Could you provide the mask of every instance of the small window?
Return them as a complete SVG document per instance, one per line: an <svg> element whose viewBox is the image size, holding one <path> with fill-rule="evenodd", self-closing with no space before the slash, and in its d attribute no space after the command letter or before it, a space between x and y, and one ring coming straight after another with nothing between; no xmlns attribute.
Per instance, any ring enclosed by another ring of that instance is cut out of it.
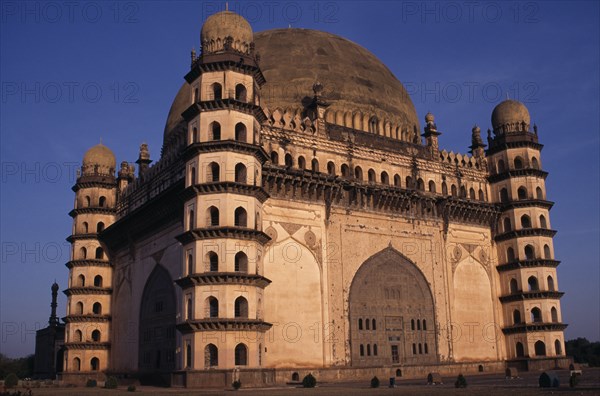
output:
<svg viewBox="0 0 600 396"><path fill-rule="evenodd" d="M218 365L218 347L213 344L208 344L205 348L205 367L209 368L212 367L217 367Z"/></svg>
<svg viewBox="0 0 600 396"><path fill-rule="evenodd" d="M363 329L363 321L361 317L359 320L358 318L358 329L361 330Z"/></svg>
<svg viewBox="0 0 600 396"><path fill-rule="evenodd" d="M80 330L76 330L74 334L74 341L77 342L82 342L83 338L82 336L82 332Z"/></svg>
<svg viewBox="0 0 600 396"><path fill-rule="evenodd" d="M217 299L216 298L211 296L207 298L207 316L211 318L217 318L219 315L219 304Z"/></svg>
<svg viewBox="0 0 600 396"><path fill-rule="evenodd" d="M563 354L562 351L562 344L558 339L556 340L555 341L555 354L559 356Z"/></svg>
<svg viewBox="0 0 600 396"><path fill-rule="evenodd" d="M411 319L411 330L415 330L415 320L413 319Z"/></svg>
<svg viewBox="0 0 600 396"><path fill-rule="evenodd" d="M436 186L434 181L432 180L430 180L429 183L429 192L434 193L436 193Z"/></svg>
<svg viewBox="0 0 600 396"><path fill-rule="evenodd" d="M540 169L539 164L539 163L536 157L532 157L532 168L538 170L536 169Z"/></svg>
<svg viewBox="0 0 600 396"><path fill-rule="evenodd" d="M299 156L298 159L298 168L302 170L305 170L306 168L306 161L304 157L303 156Z"/></svg>
<svg viewBox="0 0 600 396"><path fill-rule="evenodd" d="M516 356L519 357L524 357L524 347L522 343L521 342L517 342L516 345Z"/></svg>
<svg viewBox="0 0 600 396"><path fill-rule="evenodd" d="M519 187L517 192L518 194L518 198L519 200L523 200L527 199L527 190L524 186L520 186L522 187Z"/></svg>
<svg viewBox="0 0 600 396"><path fill-rule="evenodd" d="M446 182L442 182L442 195L447 196L448 194L448 188Z"/></svg>
<svg viewBox="0 0 600 396"><path fill-rule="evenodd" d="M95 358L92 358L90 362L90 366L92 371L98 371L99 369L100 363L98 358L94 357Z"/></svg>
<svg viewBox="0 0 600 396"><path fill-rule="evenodd" d="M279 163L278 157L278 153L274 151L272 152L271 153L271 161L273 165L278 165Z"/></svg>
<svg viewBox="0 0 600 396"><path fill-rule="evenodd" d="M80 371L81 369L81 362L79 358L74 358L73 361L73 371Z"/></svg>
<svg viewBox="0 0 600 396"><path fill-rule="evenodd" d="M546 356L546 348L544 342L540 341L538 341L534 344L535 354L537 356Z"/></svg>
<svg viewBox="0 0 600 396"><path fill-rule="evenodd" d="M360 344L360 356L364 356L364 345Z"/></svg>
<svg viewBox="0 0 600 396"><path fill-rule="evenodd" d="M371 356L371 348L370 344L367 344L367 356Z"/></svg>
<svg viewBox="0 0 600 396"><path fill-rule="evenodd" d="M208 168L209 170L208 181L211 182L219 182L220 180L220 167L218 163L214 162L211 162Z"/></svg>
<svg viewBox="0 0 600 396"><path fill-rule="evenodd" d="M194 273L194 263L193 256L192 254L188 254L187 259L187 269L188 275L190 275Z"/></svg>
<svg viewBox="0 0 600 396"><path fill-rule="evenodd" d="M242 84L237 84L235 88L235 99L242 102L246 102L247 100L247 91L246 87Z"/></svg>
<svg viewBox="0 0 600 396"><path fill-rule="evenodd" d="M319 172L319 164L317 159L315 158L313 158L311 162L311 168L312 172L317 173Z"/></svg>
<svg viewBox="0 0 600 396"><path fill-rule="evenodd" d="M516 157L514 160L514 165L515 169L520 170L518 169L523 169L523 161L521 157Z"/></svg>
<svg viewBox="0 0 600 396"><path fill-rule="evenodd" d="M516 257L515 256L514 250L512 247L508 247L510 248L507 248L507 262L511 262L515 261Z"/></svg>
<svg viewBox="0 0 600 396"><path fill-rule="evenodd" d="M536 198L540 200L543 200L544 198L542 189L539 187L537 187L536 190Z"/></svg>
<svg viewBox="0 0 600 396"><path fill-rule="evenodd" d="M219 210L215 206L211 206L208 210L208 222L209 226L219 226L220 222L219 215Z"/></svg>
<svg viewBox="0 0 600 396"><path fill-rule="evenodd" d="M285 162L285 166L288 168L294 167L293 166L293 160L291 154L287 153L284 158Z"/></svg>
<svg viewBox="0 0 600 396"><path fill-rule="evenodd" d="M219 268L219 259L217 253L216 253L212 251L210 253L209 251L207 255L208 259L208 263L209 271L212 272L218 272Z"/></svg>
<svg viewBox="0 0 600 396"><path fill-rule="evenodd" d="M216 100L221 100L222 98L222 88L221 84L217 83L213 83L212 85L212 89L213 99Z"/></svg>
<svg viewBox="0 0 600 396"><path fill-rule="evenodd" d="M101 334L99 330L96 330L92 331L92 341L96 342L100 342L101 338Z"/></svg>
<svg viewBox="0 0 600 396"><path fill-rule="evenodd" d="M457 197L458 195L457 189L456 185L452 184L451 187L451 194L453 197Z"/></svg>
<svg viewBox="0 0 600 396"><path fill-rule="evenodd" d="M548 228L546 219L544 215L540 215L539 219L540 223L540 227L546 229L544 228Z"/></svg>
<svg viewBox="0 0 600 396"><path fill-rule="evenodd" d="M99 201L99 206L101 207L105 207L106 205L106 197L102 196L100 196Z"/></svg>
<svg viewBox="0 0 600 396"><path fill-rule="evenodd" d="M101 247L97 247L95 253L95 258L99 260L103 260L104 258L104 252L102 248Z"/></svg>
<svg viewBox="0 0 600 396"><path fill-rule="evenodd" d="M485 201L485 195L482 189L479 189L478 194L480 202L481 201Z"/></svg>
<svg viewBox="0 0 600 396"><path fill-rule="evenodd" d="M419 178L417 181L417 189L421 191L425 191L425 189L424 182L422 178Z"/></svg>
<svg viewBox="0 0 600 396"><path fill-rule="evenodd" d="M553 277L549 275L547 278L547 286L549 291L555 291L555 286Z"/></svg>
<svg viewBox="0 0 600 396"><path fill-rule="evenodd" d="M511 294L515 294L519 292L518 284L516 279L512 278L510 281L510 292Z"/></svg>
<svg viewBox="0 0 600 396"><path fill-rule="evenodd" d="M498 173L506 172L505 171L506 169L505 164L503 160L499 160L497 164L497 169Z"/></svg>
<svg viewBox="0 0 600 396"><path fill-rule="evenodd" d="M354 172L354 176L356 180L362 181L363 179L363 174L362 169L360 166L356 166Z"/></svg>
<svg viewBox="0 0 600 396"><path fill-rule="evenodd" d="M383 171L380 176L381 180L381 183L385 185L389 185L390 184L389 175L388 176L387 172Z"/></svg>
<svg viewBox="0 0 600 396"><path fill-rule="evenodd" d="M94 278L94 286L97 287L102 287L103 283L103 279L102 276L98 275L97 274Z"/></svg>
<svg viewBox="0 0 600 396"><path fill-rule="evenodd" d="M328 175L333 176L337 175L336 174L335 168L335 164L334 163L330 161L327 165L327 171Z"/></svg>
<svg viewBox="0 0 600 396"><path fill-rule="evenodd" d="M537 291L539 290L539 286L537 278L534 276L530 276L528 279L528 290L531 291Z"/></svg>
<svg viewBox="0 0 600 396"><path fill-rule="evenodd" d="M99 302L95 302L93 305L93 310L92 308L93 314L97 315L101 315L102 313L102 307L100 303Z"/></svg>
<svg viewBox="0 0 600 396"><path fill-rule="evenodd" d="M407 190L408 189L414 188L412 178L410 176L406 176L405 181Z"/></svg>
<svg viewBox="0 0 600 396"><path fill-rule="evenodd" d="M475 200L476 198L476 194L474 189L472 188L470 188L469 191L469 197L471 200Z"/></svg>
<svg viewBox="0 0 600 396"><path fill-rule="evenodd" d="M87 222L84 222L82 223L83 233L87 234L89 231L89 227Z"/></svg>
<svg viewBox="0 0 600 396"><path fill-rule="evenodd" d="M235 300L234 305L234 317L237 318L248 318L248 304L247 300L243 297L239 297Z"/></svg>
<svg viewBox="0 0 600 396"><path fill-rule="evenodd" d="M519 310L517 309L516 308L513 312L513 324L520 324L521 322L521 314Z"/></svg>
<svg viewBox="0 0 600 396"><path fill-rule="evenodd" d="M235 139L236 141L247 142L247 129L244 123L237 123L235 127Z"/></svg>
<svg viewBox="0 0 600 396"><path fill-rule="evenodd" d="M235 348L235 365L238 366L244 366L248 364L247 359L247 347L243 344L238 344Z"/></svg>
<svg viewBox="0 0 600 396"><path fill-rule="evenodd" d="M535 250L533 246L531 245L526 245L524 250L525 252L525 256L527 260L533 260L536 258L535 255Z"/></svg>
<svg viewBox="0 0 600 396"><path fill-rule="evenodd" d="M394 177L394 186L397 187L401 187L401 179L399 175L397 174L395 174Z"/></svg>
<svg viewBox="0 0 600 396"><path fill-rule="evenodd" d="M508 232L512 230L511 221L509 217L505 217L503 221L503 224L504 232Z"/></svg>
<svg viewBox="0 0 600 396"><path fill-rule="evenodd" d="M81 274L78 277L78 279L77 286L81 287L85 287L85 276Z"/></svg>
<svg viewBox="0 0 600 396"><path fill-rule="evenodd" d="M376 319L372 319L372 330L376 330Z"/></svg>
<svg viewBox="0 0 600 396"><path fill-rule="evenodd" d="M557 323L559 321L558 318L558 313L556 308L554 307L552 307L551 310L551 319L553 323Z"/></svg>
<svg viewBox="0 0 600 396"><path fill-rule="evenodd" d="M461 186L460 191L460 196L461 198L465 198L466 200L467 196L467 192L465 186Z"/></svg>
<svg viewBox="0 0 600 396"><path fill-rule="evenodd" d="M248 259L247 255L243 252L239 252L235 255L234 262L234 269L236 272L240 272L247 273L248 271Z"/></svg>
<svg viewBox="0 0 600 396"><path fill-rule="evenodd" d="M508 190L506 188L502 188L500 191L500 201L503 203L507 203L509 200Z"/></svg>
<svg viewBox="0 0 600 396"><path fill-rule="evenodd" d="M342 177L347 178L351 177L350 176L350 171L348 165L344 164L342 164L341 167L341 171Z"/></svg>
<svg viewBox="0 0 600 396"><path fill-rule="evenodd" d="M530 217L528 215L525 215L521 216L521 225L523 229L527 229L532 227L530 226L532 226Z"/></svg>
<svg viewBox="0 0 600 396"><path fill-rule="evenodd" d="M376 183L376 178L375 171L373 169L369 169L368 174L368 182L372 184Z"/></svg>
<svg viewBox="0 0 600 396"><path fill-rule="evenodd" d="M531 321L535 323L538 322L542 322L542 318L541 311L539 308L536 307L531 310Z"/></svg>
<svg viewBox="0 0 600 396"><path fill-rule="evenodd" d="M216 141L221 140L221 125L217 122L215 121L211 123L210 131L211 129L211 140Z"/></svg>
<svg viewBox="0 0 600 396"><path fill-rule="evenodd" d="M247 183L247 169L245 165L241 163L237 163L235 167L235 182L245 184Z"/></svg>
<svg viewBox="0 0 600 396"><path fill-rule="evenodd" d="M247 213L245 209L241 207L239 207L235 209L234 216L234 225L238 227L247 227Z"/></svg>

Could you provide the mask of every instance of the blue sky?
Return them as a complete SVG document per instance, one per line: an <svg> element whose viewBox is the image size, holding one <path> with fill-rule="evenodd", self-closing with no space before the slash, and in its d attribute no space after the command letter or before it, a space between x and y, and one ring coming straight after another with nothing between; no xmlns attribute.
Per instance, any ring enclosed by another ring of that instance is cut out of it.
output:
<svg viewBox="0 0 600 396"><path fill-rule="evenodd" d="M4 0L1 4L0 78L1 82L1 213L0 321L2 328L0 352L16 357L34 352L34 329L46 326L50 310L50 284L56 279L63 289L67 283L69 247L64 238L70 234L74 173L86 149L102 140L117 155L117 161L136 161L140 143L148 142L153 160L159 157L165 120L172 100L188 68L190 48L199 46L199 32L203 21L210 13L224 8L224 2L150 1L21 2ZM427 111L434 113L441 132L440 146L450 151L467 153L472 125L476 123L485 131L490 125L491 110L507 96L525 102L545 146L541 161L548 172L547 193L556 204L551 212L551 226L559 231L555 239L555 255L562 263L558 269L558 288L566 293L562 300L563 320L568 323L567 338L583 336L593 340L600 340L599 205L600 102L599 85L599 3L594 1L504 2L366 2L258 1L229 3L229 8L247 17L255 31L291 26L316 29L336 33L364 46L380 58L407 87L421 120ZM58 313L64 316L66 298L60 294Z"/></svg>

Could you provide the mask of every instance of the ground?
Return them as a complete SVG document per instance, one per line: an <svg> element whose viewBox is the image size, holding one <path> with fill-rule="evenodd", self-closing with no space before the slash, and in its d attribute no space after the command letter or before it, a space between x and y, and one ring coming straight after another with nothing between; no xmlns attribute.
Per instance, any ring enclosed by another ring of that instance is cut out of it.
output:
<svg viewBox="0 0 600 396"><path fill-rule="evenodd" d="M441 385L426 385L424 380L405 380L399 379L395 388L388 388L388 379L381 379L381 388L371 389L369 383L359 382L325 383L321 384L315 389L305 389L292 386L285 387L254 389L241 389L237 391L244 395L332 395L347 396L380 395L422 395L451 396L455 395L468 396L474 395L495 396L504 396L514 393L520 396L547 395L600 395L600 368L594 369L585 369L579 383L576 388L569 388L569 371L565 370L556 371L560 379L560 387L544 389L538 387L539 372L520 373L520 378L508 380L501 374L487 374L467 376L468 388L464 389L454 389L455 378L444 378L445 382ZM229 394L234 390L212 390L169 388L139 387L135 393L127 392L125 386L117 390L112 390L97 388L61 388L33 389L33 396L60 395L72 396L89 395L122 396L136 394L171 395L198 395L202 394L211 395Z"/></svg>

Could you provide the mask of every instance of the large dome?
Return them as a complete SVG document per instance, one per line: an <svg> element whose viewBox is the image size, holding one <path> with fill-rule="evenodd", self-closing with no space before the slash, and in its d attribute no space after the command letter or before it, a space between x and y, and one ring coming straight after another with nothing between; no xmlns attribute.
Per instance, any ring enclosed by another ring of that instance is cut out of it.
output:
<svg viewBox="0 0 600 396"><path fill-rule="evenodd" d="M419 129L419 123L415 108L405 88L387 67L369 51L357 44L334 34L306 29L287 28L265 31L254 34L255 49L261 56L259 64L267 82L261 89L261 105L272 111L276 108L286 109L301 109L314 95L312 88L314 83L318 81L323 84L323 99L330 103L329 111L339 111L360 112L364 116L375 116L381 120L386 120L410 130ZM190 95L190 86L185 82L173 102L165 128L165 139L171 130L183 121L180 115L187 107Z"/></svg>
<svg viewBox="0 0 600 396"><path fill-rule="evenodd" d="M493 110L491 120L494 130L498 130L501 126L525 123L527 127L530 125L530 115L526 106L522 103L516 100L511 99L507 99L496 106Z"/></svg>
<svg viewBox="0 0 600 396"><path fill-rule="evenodd" d="M107 147L100 143L88 149L84 155L82 162L83 166L94 166L96 165L114 169L116 166L116 160L114 155L112 151Z"/></svg>

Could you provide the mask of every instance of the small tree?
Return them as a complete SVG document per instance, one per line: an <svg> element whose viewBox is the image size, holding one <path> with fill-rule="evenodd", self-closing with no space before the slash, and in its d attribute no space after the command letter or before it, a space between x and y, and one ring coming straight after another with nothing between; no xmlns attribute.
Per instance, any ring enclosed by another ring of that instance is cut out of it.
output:
<svg viewBox="0 0 600 396"><path fill-rule="evenodd" d="M241 388L241 384L242 385L240 380L235 380L237 381L233 381L232 386L235 390L237 390Z"/></svg>
<svg viewBox="0 0 600 396"><path fill-rule="evenodd" d="M18 385L18 378L15 373L10 373L5 377L4 384L6 388L13 388Z"/></svg>
<svg viewBox="0 0 600 396"><path fill-rule="evenodd" d="M111 376L109 377L108 377L105 383L105 388L110 389L115 389L118 387L118 383L117 378L113 377L115 376Z"/></svg>
<svg viewBox="0 0 600 396"><path fill-rule="evenodd" d="M380 385L380 381L377 376L374 376L371 380L371 388L378 388Z"/></svg>
<svg viewBox="0 0 600 396"><path fill-rule="evenodd" d="M459 374L455 383L455 387L458 388L466 388L467 386L467 382L465 377L461 374Z"/></svg>
<svg viewBox="0 0 600 396"><path fill-rule="evenodd" d="M306 388L314 388L316 385L317 381L315 377L310 373L304 377L302 381L303 387Z"/></svg>

